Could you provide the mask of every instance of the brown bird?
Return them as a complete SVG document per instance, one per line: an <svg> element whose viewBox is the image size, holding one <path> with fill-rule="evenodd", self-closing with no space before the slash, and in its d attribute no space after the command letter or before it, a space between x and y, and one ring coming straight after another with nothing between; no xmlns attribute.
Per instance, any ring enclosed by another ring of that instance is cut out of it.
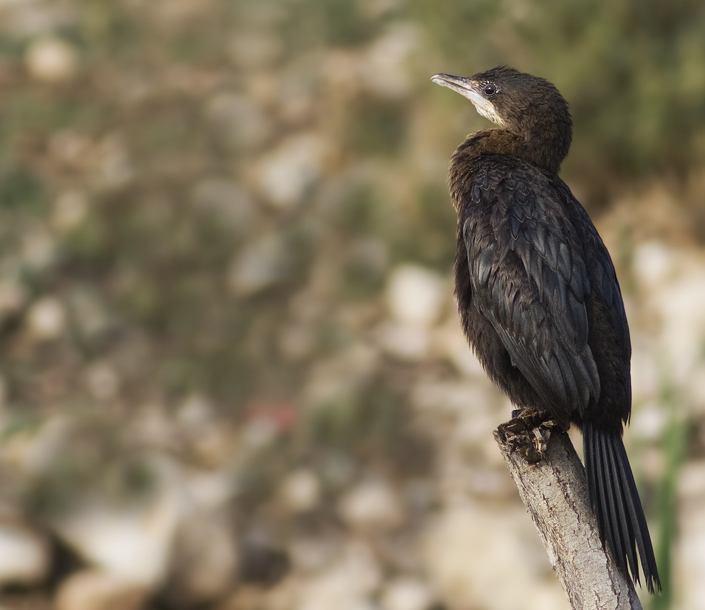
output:
<svg viewBox="0 0 705 610"><path fill-rule="evenodd" d="M639 583L639 562L650 593L661 587L648 528L621 435L631 413L630 336L621 293L612 260L589 216L557 173L568 152L572 136L572 122L567 102L549 81L506 67L498 67L469 77L435 74L431 81L453 90L470 100L478 113L500 127L471 134L453 153L450 168L450 192L457 216L456 294L464 332L489 376L523 413L538 413L566 425L574 422L582 431L590 497L602 537L621 569Z"/></svg>

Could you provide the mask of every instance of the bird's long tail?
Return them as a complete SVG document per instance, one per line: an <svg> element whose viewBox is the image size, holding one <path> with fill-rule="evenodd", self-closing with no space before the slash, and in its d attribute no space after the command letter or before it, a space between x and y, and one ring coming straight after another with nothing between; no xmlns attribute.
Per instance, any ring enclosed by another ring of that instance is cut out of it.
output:
<svg viewBox="0 0 705 610"><path fill-rule="evenodd" d="M590 497L593 509L596 515L603 544L607 543L619 567L636 582L640 583L637 559L637 551L647 588L651 593L661 589L661 585L648 528L628 458L620 434L602 430L589 423L583 423L584 450Z"/></svg>

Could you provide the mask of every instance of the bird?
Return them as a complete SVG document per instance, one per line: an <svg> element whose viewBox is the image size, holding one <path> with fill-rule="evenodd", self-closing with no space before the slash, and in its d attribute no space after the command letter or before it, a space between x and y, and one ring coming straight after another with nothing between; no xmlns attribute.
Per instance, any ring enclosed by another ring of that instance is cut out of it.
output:
<svg viewBox="0 0 705 610"><path fill-rule="evenodd" d="M454 268L456 297L463 331L487 374L517 408L512 416L535 413L568 426L575 424L582 432L588 492L602 542L625 575L640 585L639 564L649 593L662 589L648 527L622 436L631 414L630 334L621 291L612 259L588 214L559 175L560 165L568 153L572 138L572 118L566 100L550 81L502 65L468 77L441 73L431 76L432 83L451 89L469 100L477 112L497 126L469 134L452 155L449 170L450 197L457 215L457 242Z"/></svg>

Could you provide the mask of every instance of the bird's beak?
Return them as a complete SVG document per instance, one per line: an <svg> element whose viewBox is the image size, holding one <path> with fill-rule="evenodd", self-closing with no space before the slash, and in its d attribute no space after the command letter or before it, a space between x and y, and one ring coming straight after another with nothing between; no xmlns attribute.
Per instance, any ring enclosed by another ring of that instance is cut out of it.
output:
<svg viewBox="0 0 705 610"><path fill-rule="evenodd" d="M478 90L476 81L468 77L457 76L443 73L432 75L431 80L434 84L449 88L471 101L478 113L489 120L501 126L507 125L495 108L494 104L482 95Z"/></svg>
<svg viewBox="0 0 705 610"><path fill-rule="evenodd" d="M439 86L446 87L458 93L472 102L475 106L485 104L485 99L476 91L474 81L468 77L458 76L442 73L432 75L431 81Z"/></svg>

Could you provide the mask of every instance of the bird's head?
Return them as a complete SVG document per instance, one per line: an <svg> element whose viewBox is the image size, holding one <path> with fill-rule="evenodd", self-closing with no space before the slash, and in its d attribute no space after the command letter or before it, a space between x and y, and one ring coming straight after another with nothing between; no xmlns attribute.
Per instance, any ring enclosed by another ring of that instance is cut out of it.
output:
<svg viewBox="0 0 705 610"><path fill-rule="evenodd" d="M470 76L458 76L442 73L433 75L431 79L435 84L449 88L470 100L479 114L505 129L522 136L525 140L540 139L564 149L563 153L567 153L571 137L571 119L567 102L554 85L542 78L520 72L512 68L501 66Z"/></svg>

